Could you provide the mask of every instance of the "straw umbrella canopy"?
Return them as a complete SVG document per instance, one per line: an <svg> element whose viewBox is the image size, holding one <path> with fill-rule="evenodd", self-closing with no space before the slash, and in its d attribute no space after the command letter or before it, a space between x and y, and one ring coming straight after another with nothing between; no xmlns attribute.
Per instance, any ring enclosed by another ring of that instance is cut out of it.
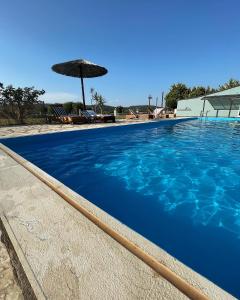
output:
<svg viewBox="0 0 240 300"><path fill-rule="evenodd" d="M86 109L85 100L84 85L83 78L87 78L98 77L104 75L108 72L106 68L103 67L82 59L78 59L80 60L75 60L62 63L56 64L52 66L52 70L56 72L57 73L68 76L80 78L81 80L82 97L84 110Z"/></svg>

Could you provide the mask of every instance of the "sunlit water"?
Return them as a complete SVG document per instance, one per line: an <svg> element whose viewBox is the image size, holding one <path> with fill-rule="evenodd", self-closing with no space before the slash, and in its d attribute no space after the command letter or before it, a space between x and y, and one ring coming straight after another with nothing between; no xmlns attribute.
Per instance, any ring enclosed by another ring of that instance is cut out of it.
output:
<svg viewBox="0 0 240 300"><path fill-rule="evenodd" d="M26 158L121 221L158 245L183 262L236 296L240 296L240 281L239 277L240 255L240 123L232 121L209 121L193 120L185 122L161 122L145 125L128 126L67 133L45 135L41 136L13 139L3 142Z"/></svg>

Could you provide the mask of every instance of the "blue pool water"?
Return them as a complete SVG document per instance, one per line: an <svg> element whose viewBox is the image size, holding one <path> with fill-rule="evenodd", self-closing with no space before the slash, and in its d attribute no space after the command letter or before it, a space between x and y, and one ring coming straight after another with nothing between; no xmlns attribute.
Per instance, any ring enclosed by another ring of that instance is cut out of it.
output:
<svg viewBox="0 0 240 300"><path fill-rule="evenodd" d="M240 297L240 196L240 124L234 120L226 121L207 120L171 121L80 131L51 134L2 140L3 143L112 215L161 247L184 263L236 296Z"/></svg>

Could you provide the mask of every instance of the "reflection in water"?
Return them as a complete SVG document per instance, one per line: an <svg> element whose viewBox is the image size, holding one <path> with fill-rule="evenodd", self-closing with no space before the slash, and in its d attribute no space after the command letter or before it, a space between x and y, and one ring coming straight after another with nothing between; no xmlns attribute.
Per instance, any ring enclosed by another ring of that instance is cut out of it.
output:
<svg viewBox="0 0 240 300"><path fill-rule="evenodd" d="M146 141L140 139L134 146L120 153L118 157L108 162L95 164L95 168L103 168L106 175L118 177L125 184L126 188L147 196L152 196L153 200L160 201L166 212L187 218L191 218L192 222L204 225L221 227L240 236L240 206L238 194L240 190L240 166L239 147L240 127L220 123L206 122L199 128L199 123L191 125L187 124L188 130L184 128L183 124L166 129L158 128L151 132L151 137Z"/></svg>

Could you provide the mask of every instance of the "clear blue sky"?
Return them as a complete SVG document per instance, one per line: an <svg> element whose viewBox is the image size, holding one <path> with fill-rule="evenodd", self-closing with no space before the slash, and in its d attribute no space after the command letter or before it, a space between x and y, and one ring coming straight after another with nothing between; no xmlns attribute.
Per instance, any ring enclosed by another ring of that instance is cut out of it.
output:
<svg viewBox="0 0 240 300"><path fill-rule="evenodd" d="M240 80L240 0L234 0L101 0L37 0L10 0L1 2L0 15L0 81L6 84L11 84L19 86L34 86L46 90L46 97L49 101L80 100L80 83L78 79L64 76L52 72L51 65L56 63L79 58L83 58L106 67L110 72L105 76L86 80L86 93L89 99L89 91L91 86L104 95L110 105L146 104L148 94L159 97L162 91L167 91L172 83L183 82L189 85L210 85L215 87L233 77Z"/></svg>

